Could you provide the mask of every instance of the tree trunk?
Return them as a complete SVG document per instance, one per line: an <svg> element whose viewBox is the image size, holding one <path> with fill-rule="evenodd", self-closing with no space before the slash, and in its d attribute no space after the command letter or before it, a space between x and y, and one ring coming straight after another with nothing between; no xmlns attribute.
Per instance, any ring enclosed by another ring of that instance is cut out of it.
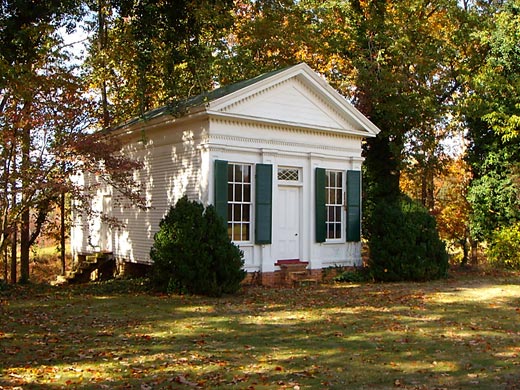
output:
<svg viewBox="0 0 520 390"><path fill-rule="evenodd" d="M22 186L21 190L22 198L21 202L23 206L23 209L20 230L20 283L27 283L29 279L30 235L30 196L28 193L28 188L31 184L27 177L24 175L22 179ZM30 169L30 156L31 134L30 128L26 127L22 129L22 151L21 172L27 175Z"/></svg>
<svg viewBox="0 0 520 390"><path fill-rule="evenodd" d="M8 250L6 245L4 248L4 268L3 266L4 275L3 279L7 284L8 276L8 261L9 263Z"/></svg>
<svg viewBox="0 0 520 390"><path fill-rule="evenodd" d="M433 168L428 165L430 163L426 162L421 175L421 204L431 212L433 211L435 206L434 189L434 172Z"/></svg>
<svg viewBox="0 0 520 390"><path fill-rule="evenodd" d="M469 259L469 252L468 243L466 238L464 238L464 239L460 241L460 243L462 247L463 253L463 257L461 261L461 266L463 267L467 266Z"/></svg>
<svg viewBox="0 0 520 390"><path fill-rule="evenodd" d="M434 178L434 169L430 167L427 171L427 182L426 201L426 205L427 209L431 212L433 212L435 207L435 198L434 193L435 195Z"/></svg>
<svg viewBox="0 0 520 390"><path fill-rule="evenodd" d="M97 44L99 52L103 53L106 49L108 37L107 32L105 10L105 0L98 0L98 35ZM108 106L107 89L106 79L103 79L101 86L102 121L104 127L107 128L110 126L110 114ZM101 65L103 69L105 68L104 59Z"/></svg>
<svg viewBox="0 0 520 390"><path fill-rule="evenodd" d="M15 284L17 281L17 252L18 230L18 226L14 224L13 233L12 231L11 253L10 275L11 284Z"/></svg>
<svg viewBox="0 0 520 390"><path fill-rule="evenodd" d="M29 279L30 268L29 264L30 260L30 248L29 244L30 238L30 214L29 210L25 210L22 215L22 221L20 231L20 283L28 283Z"/></svg>
<svg viewBox="0 0 520 390"><path fill-rule="evenodd" d="M471 264L475 266L478 265L478 242L475 240L471 240Z"/></svg>
<svg viewBox="0 0 520 390"><path fill-rule="evenodd" d="M66 193L62 192L60 200L60 216L61 220L60 231L60 247L61 269L61 275L65 275L66 271L66 257L65 259L66 251L65 247L66 243L66 237L65 214L65 194Z"/></svg>

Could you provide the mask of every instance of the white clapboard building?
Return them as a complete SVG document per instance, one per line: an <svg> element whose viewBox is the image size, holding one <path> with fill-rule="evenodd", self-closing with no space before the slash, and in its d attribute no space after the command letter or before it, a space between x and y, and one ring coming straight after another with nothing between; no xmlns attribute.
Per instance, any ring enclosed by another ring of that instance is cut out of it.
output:
<svg viewBox="0 0 520 390"><path fill-rule="evenodd" d="M73 254L98 251L111 252L118 262L150 264L149 252L160 221L168 210L183 194L206 205L213 204L227 222L230 237L243 251L246 271L262 276L265 283L271 283L284 264L301 263L313 274L327 267L361 265L361 190L362 140L376 135L380 130L308 66L302 63L204 94L175 105L154 110L113 130L113 134L123 140L125 153L141 161L144 167L133 175L141 185L149 207L147 211L124 207L115 190L109 187L98 189L91 206L94 210L119 220L122 226L116 228L104 223L102 218L87 220L76 214L71 236Z"/></svg>

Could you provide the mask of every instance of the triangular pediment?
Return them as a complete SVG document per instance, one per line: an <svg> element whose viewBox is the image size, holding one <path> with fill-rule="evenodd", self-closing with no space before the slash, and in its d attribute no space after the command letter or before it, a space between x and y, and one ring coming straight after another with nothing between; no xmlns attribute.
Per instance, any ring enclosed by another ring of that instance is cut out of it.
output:
<svg viewBox="0 0 520 390"><path fill-rule="evenodd" d="M280 126L353 135L361 137L375 137L380 131L376 126L307 65L303 63L291 67L265 74L205 93L150 111L119 126L115 130L122 132L145 120L158 122L171 120L172 116L179 120L189 120L195 115L201 114L228 119Z"/></svg>
<svg viewBox="0 0 520 390"><path fill-rule="evenodd" d="M359 135L367 137L375 136L380 130L373 124L305 64L300 64L261 80L210 102L207 109L213 114L239 119L285 125Z"/></svg>

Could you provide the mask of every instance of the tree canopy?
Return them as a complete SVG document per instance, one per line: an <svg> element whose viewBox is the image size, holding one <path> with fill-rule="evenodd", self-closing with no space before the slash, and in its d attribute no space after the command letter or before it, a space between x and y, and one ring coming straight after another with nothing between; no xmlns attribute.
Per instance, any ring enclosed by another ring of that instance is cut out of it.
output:
<svg viewBox="0 0 520 390"><path fill-rule="evenodd" d="M30 218L45 224L47 211L65 191L78 198L84 192L74 179L77 172L88 168L140 204L139 194L129 174L138 164L118 156L118 144L101 131L153 108L262 73L304 61L311 65L382 130L378 137L364 143L366 236L370 237L372 212L379 203L401 202L402 187L415 194L427 209L448 223L447 190L438 186L456 179L467 180L467 175L451 175L449 180L435 180L446 173L454 158L459 169L471 170L471 183L464 182L465 212L457 218L468 219L473 238L490 239L492 231L520 220L520 153L518 143L520 123L520 0L435 0L431 1L355 0L342 1L330 0L204 0L199 2L170 0L44 0L36 2L5 0L0 1L0 153L2 157L0 192L2 248L19 240L26 260L31 240L40 230L28 228ZM64 45L62 33L85 27L88 34L85 60L78 64ZM464 168L461 160L446 153L445 146L454 132L463 132L469 147L461 152L469 168ZM21 238L12 236L20 225ZM23 278L29 277L24 264Z"/></svg>

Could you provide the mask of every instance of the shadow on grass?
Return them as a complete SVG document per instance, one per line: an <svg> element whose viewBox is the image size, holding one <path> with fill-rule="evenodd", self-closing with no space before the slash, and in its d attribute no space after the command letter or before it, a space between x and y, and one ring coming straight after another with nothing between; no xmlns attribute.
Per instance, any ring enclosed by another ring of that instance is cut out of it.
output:
<svg viewBox="0 0 520 390"><path fill-rule="evenodd" d="M0 308L2 323L0 334L1 369L0 386L30 388L153 388L322 389L384 389L397 387L415 389L520 389L518 358L520 351L520 327L518 323L520 300L520 287L514 279L489 278L484 280L451 280L420 284L325 285L316 288L286 289L247 288L240 296L217 299L199 297L161 296L144 293L146 287L130 288L117 285L24 289L11 294Z"/></svg>

